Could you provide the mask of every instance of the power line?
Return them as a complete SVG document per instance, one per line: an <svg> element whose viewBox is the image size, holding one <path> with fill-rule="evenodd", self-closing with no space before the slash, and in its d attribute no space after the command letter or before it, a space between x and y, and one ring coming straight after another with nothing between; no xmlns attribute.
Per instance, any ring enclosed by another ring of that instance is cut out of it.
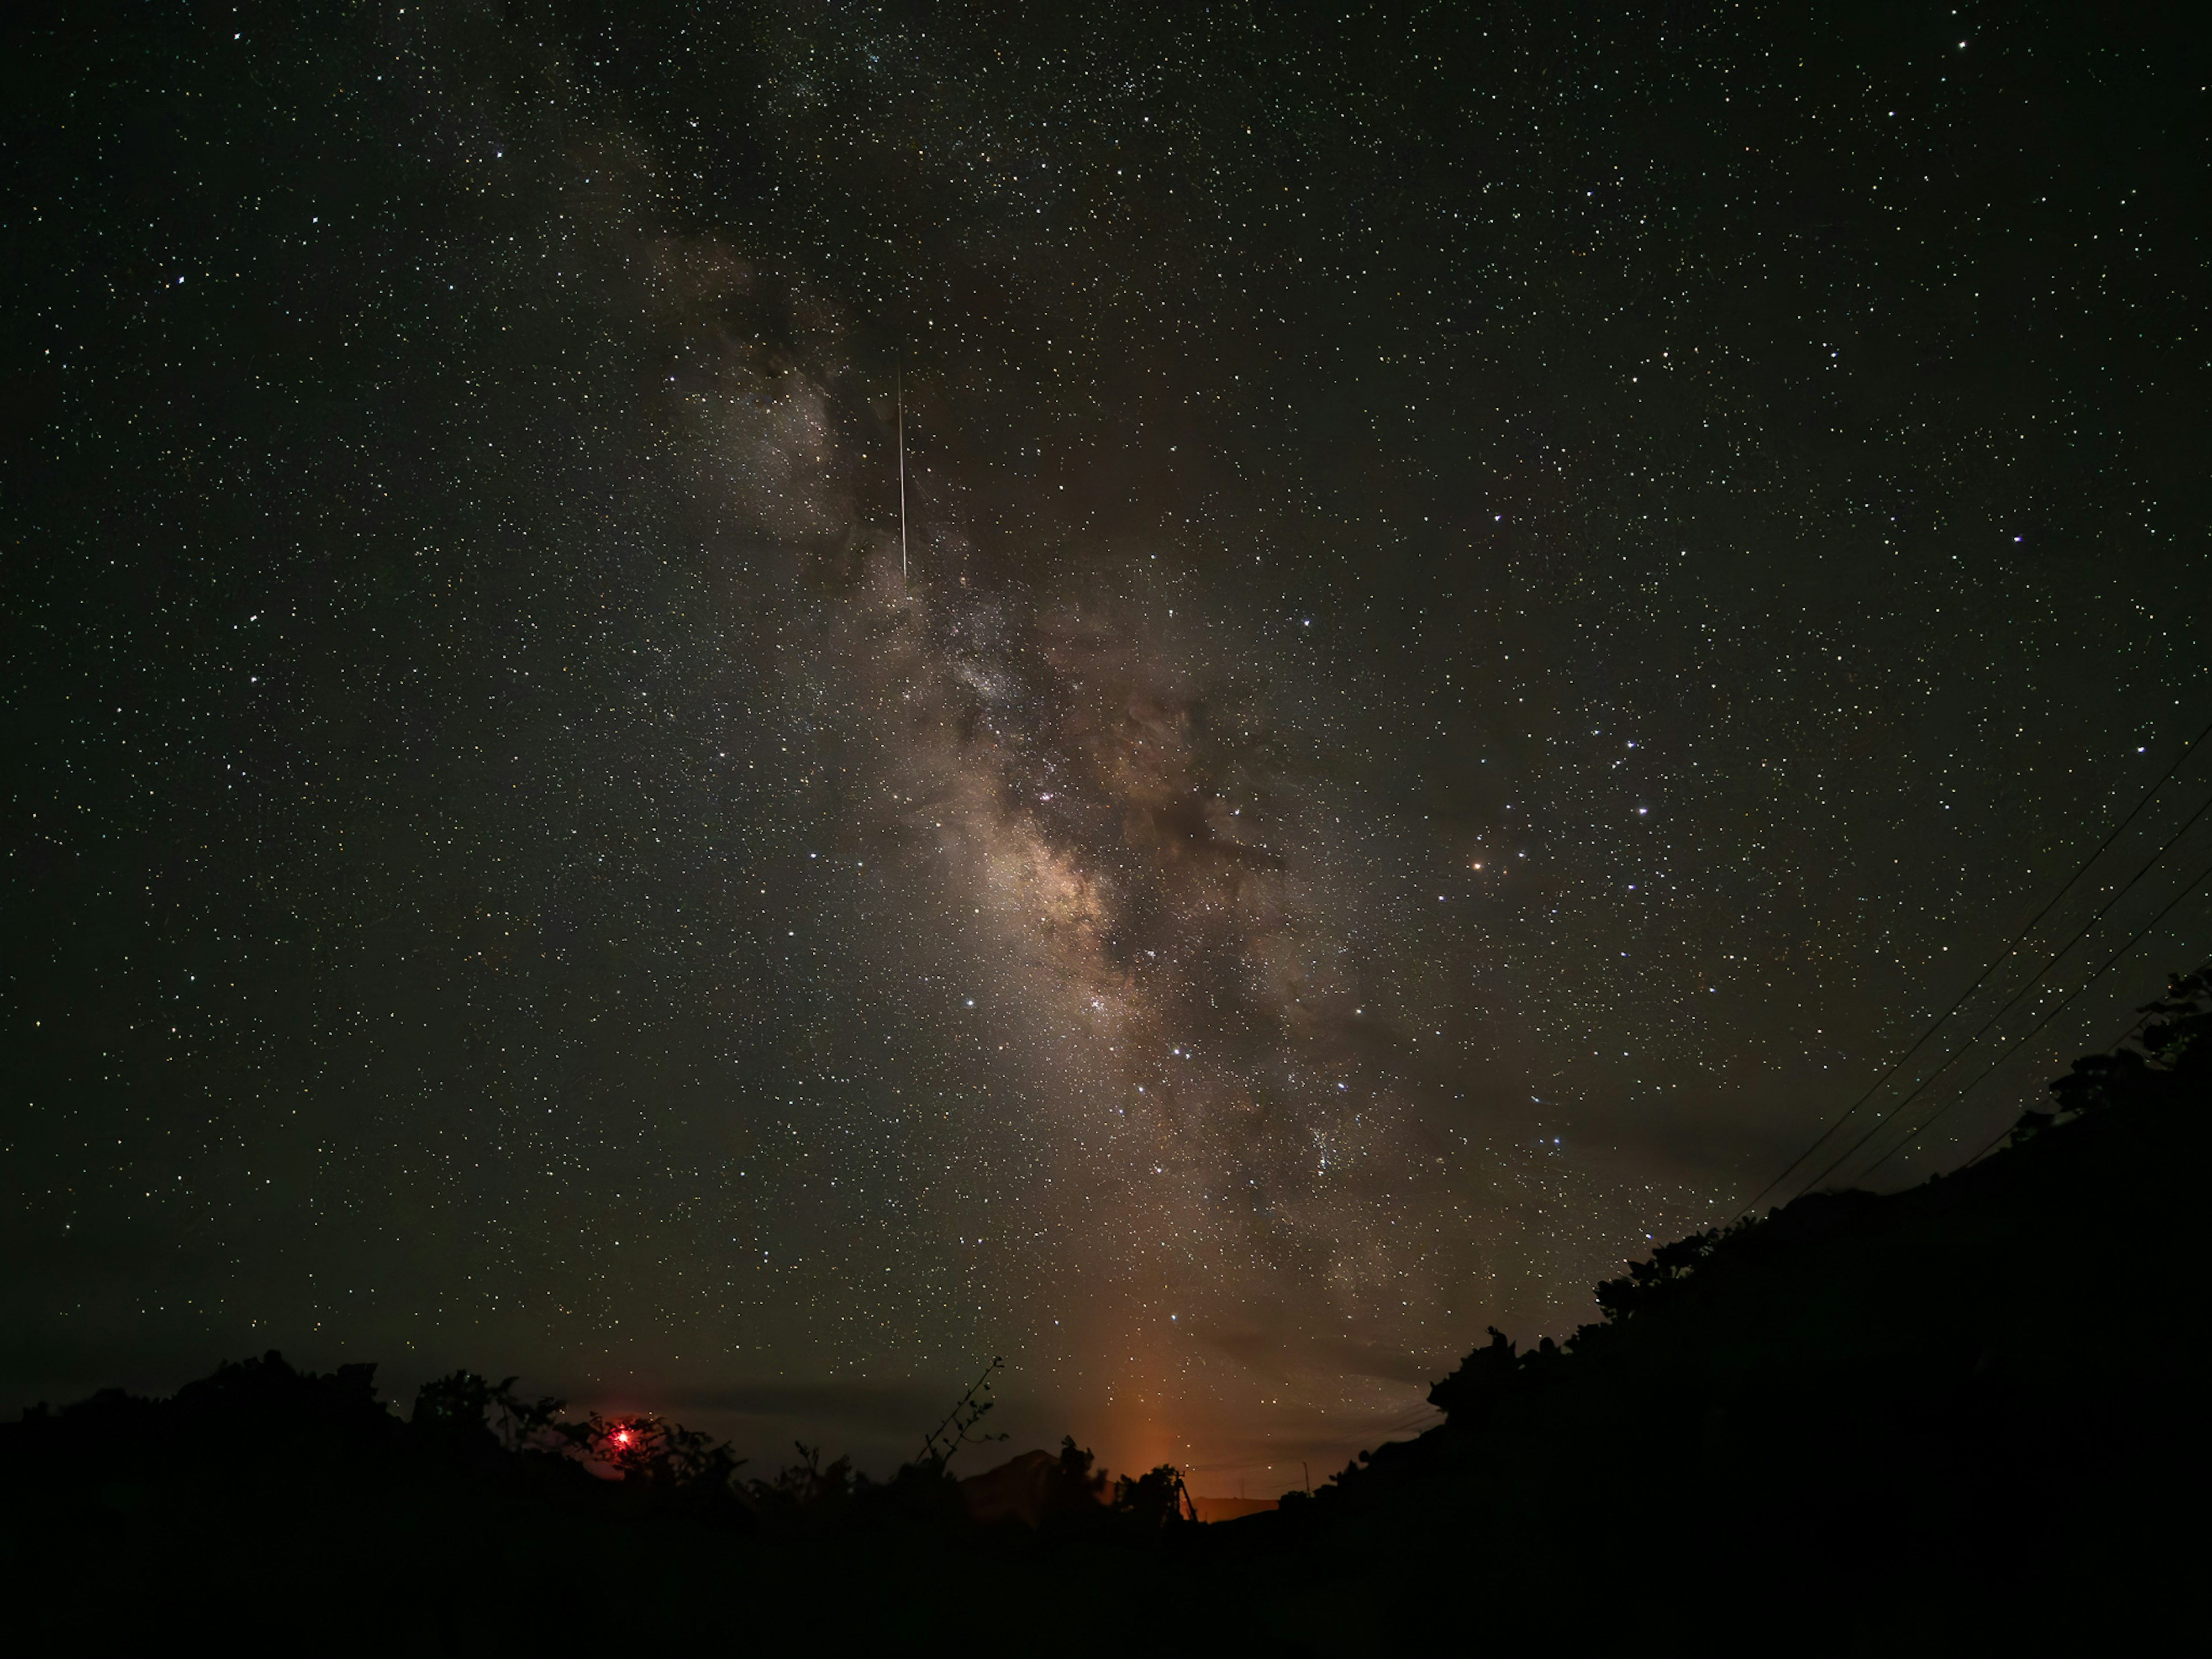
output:
<svg viewBox="0 0 2212 1659"><path fill-rule="evenodd" d="M1961 1170L1972 1166L1984 1158L2011 1134L2016 1125L2008 1125L1999 1130L1998 1133L1957 1167ZM2139 1012L2138 1017L2127 1030L2114 1042L2107 1052L2116 1052L2119 1047L2141 1032L2148 1023L2148 1012ZM1869 1167L1868 1173L1871 1172L1909 1142L1909 1137L1908 1141L1901 1144ZM2212 963L2208 963L2207 967L2212 967Z"/></svg>
<svg viewBox="0 0 2212 1659"><path fill-rule="evenodd" d="M2152 855L2117 893L2089 918L2069 940L2047 959L2041 969L1932 1073L1922 1080L1893 1108L1888 1120L1881 1118L1808 1182L1805 1190L1813 1190L1852 1157L1917 1098L2018 1005L2070 951L2084 939L2191 829L2212 808L2212 794ZM2078 995L2089 981L2072 994Z"/></svg>
<svg viewBox="0 0 2212 1659"><path fill-rule="evenodd" d="M1872 1085L1755 1195L1739 1213L1749 1214L1796 1170L1843 1127L1849 1119L1879 1092L1902 1066L1942 1028L2010 956L2132 823L2208 736L2212 736L2211 722L2184 747L2165 773L2154 781L2128 814L2089 854L2038 913L1983 970L1968 988Z"/></svg>
<svg viewBox="0 0 2212 1659"><path fill-rule="evenodd" d="M1396 1423L1371 1431L1380 1437L1404 1432L1434 1419L1441 1422L1443 1414L1434 1406L1425 1406Z"/></svg>
<svg viewBox="0 0 2212 1659"><path fill-rule="evenodd" d="M2008 1125L1957 1168L1963 1170L1979 1163L2013 1133L2016 1125ZM2151 1011L2160 1005L2154 1004L2138 1012L2137 1018L2106 1052L2116 1053L2122 1045L2142 1032L2148 1024ZM2212 960L2208 960L2194 972L2198 975L2212 973Z"/></svg>
<svg viewBox="0 0 2212 1659"><path fill-rule="evenodd" d="M1964 1099L2023 1045L2038 1034L2101 975L2122 958L2185 899L2212 877L2212 864L2203 870L2078 987L1954 1097L1942 1105L1900 1142L1867 1169L1866 1175L1903 1150Z"/></svg>
<svg viewBox="0 0 2212 1659"><path fill-rule="evenodd" d="M2012 1134L2017 1124L2004 1127L1972 1156L1957 1167L1960 1170L1969 1168L1981 1161ZM2137 1019L2115 1042L2108 1052L2113 1052L2140 1032L2148 1023L2148 1014L2139 1013ZM1885 1158L1869 1169L1877 1168L1891 1154L1885 1154Z"/></svg>

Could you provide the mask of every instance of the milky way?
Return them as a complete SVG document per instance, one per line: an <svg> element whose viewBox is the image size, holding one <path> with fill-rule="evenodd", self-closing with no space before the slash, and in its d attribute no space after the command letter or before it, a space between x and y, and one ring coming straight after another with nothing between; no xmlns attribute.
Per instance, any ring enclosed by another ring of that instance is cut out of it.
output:
<svg viewBox="0 0 2212 1659"><path fill-rule="evenodd" d="M995 1354L1004 1424L1029 1444L1075 1431L1118 1468L1167 1455L1261 1492L1424 1419L1424 1390L1493 1324L1526 1339L1595 1316L1590 1287L1656 1240L1723 1221L1954 999L2207 716L2205 413L2194 85L2160 53L2010 21L1640 21L1606 30L1503 12L1284 19L1231 7L1115 20L799 4L741 14L647 5L588 22L414 5L311 27L184 15L40 33L10 213L20 450L8 460L9 707L23 739L9 809L9 1251L3 1367L11 1398L178 1378L248 1349L381 1363L393 1391L456 1364L702 1421L768 1458L799 1434L889 1466ZM1969 1154L2209 939L2201 893L1917 1143L1889 1128L1842 1175L1911 1180ZM2000 1031L2014 1035L2212 856L2200 825ZM2061 942L2202 797L2192 769L2030 944Z"/></svg>
<svg viewBox="0 0 2212 1659"><path fill-rule="evenodd" d="M1298 1432L1319 1413L1396 1409L1457 1340L1468 1308L1540 1305L1557 1263L1608 1197L1545 1163L1523 1076L1500 1074L1498 1044L1469 1036L1446 964L1471 942L1426 904L1465 905L1474 866L1441 837L1378 817L1366 792L1328 777L1328 743L1306 728L1333 694L1306 617L1277 613L1183 569L1173 542L1069 538L1053 556L985 574L953 497L927 464L914 469L911 557L859 507L857 481L894 466L897 421L871 404L836 418L830 370L769 369L737 351L683 392L708 452L739 458L719 512L790 551L780 711L824 786L836 831L805 855L817 882L848 872L851 912L822 920L878 988L864 1027L951 1161L899 1175L906 1201L927 1205L964 1155L975 1171L940 1218L999 1342L1048 1376L1074 1379L1158 1454L1187 1455L1192 1432L1262 1443L1255 1389ZM1694 1193L1609 1194L1615 1219L1665 1227L1698 1212ZM1385 872L1426 870L1455 890L1405 902ZM727 259L660 248L663 261L757 283ZM1413 946L1414 971L1379 985L1375 965ZM869 1036L847 1030L841 1044L875 1060Z"/></svg>

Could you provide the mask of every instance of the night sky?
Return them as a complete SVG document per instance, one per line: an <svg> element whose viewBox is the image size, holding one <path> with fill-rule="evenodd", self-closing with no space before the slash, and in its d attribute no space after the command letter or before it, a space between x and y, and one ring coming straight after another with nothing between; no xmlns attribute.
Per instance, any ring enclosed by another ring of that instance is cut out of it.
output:
<svg viewBox="0 0 2212 1659"><path fill-rule="evenodd" d="M1424 1389L1495 1324L1525 1341L1594 1318L1591 1287L1658 1241L1727 1220L1952 1002L2212 717L2206 90L2199 57L2088 7L1067 7L447 3L266 8L150 1L19 9L7 42L0 576L7 742L0 1406L182 1379L270 1346L305 1364L376 1358L389 1395L459 1364L598 1405L661 1407L772 1457L798 1432L887 1467L995 1353L1014 1450L1073 1430L1117 1468L1168 1457L1267 1492L1422 1416ZM1893 1186L1971 1156L2161 981L2212 951L2204 888L1872 1182ZM1967 1011L1968 1033L2175 831L2174 848L1993 1036L2017 1036L2212 860L2200 754ZM908 483L902 576L897 474L901 385Z"/></svg>

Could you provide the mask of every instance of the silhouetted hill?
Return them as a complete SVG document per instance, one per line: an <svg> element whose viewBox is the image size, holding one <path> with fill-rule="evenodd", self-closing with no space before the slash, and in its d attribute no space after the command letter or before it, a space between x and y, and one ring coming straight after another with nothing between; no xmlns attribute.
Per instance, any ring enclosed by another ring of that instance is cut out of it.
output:
<svg viewBox="0 0 2212 1659"><path fill-rule="evenodd" d="M2071 1639L2107 1648L2179 1605L2195 1529L2184 1521L2205 1464L2194 1325L2212 1072L2212 1030L2198 975L2136 1048L2085 1060L2053 1091L2078 1117L2060 1128L2031 1116L2010 1148L1970 1169L1899 1194L1814 1193L1755 1224L1677 1243L1600 1293L1608 1321L1524 1354L1497 1335L1432 1392L1448 1422L1419 1439L1364 1455L1321 1494L1219 1535L1294 1613L1281 1626L1399 1647L1453 1626L1637 1631L1644 1642L1735 1632L1822 1651Z"/></svg>

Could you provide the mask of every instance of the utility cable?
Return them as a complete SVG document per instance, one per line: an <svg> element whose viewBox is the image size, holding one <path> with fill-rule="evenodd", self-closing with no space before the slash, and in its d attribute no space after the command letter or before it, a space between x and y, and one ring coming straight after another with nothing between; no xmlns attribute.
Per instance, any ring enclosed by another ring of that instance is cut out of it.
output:
<svg viewBox="0 0 2212 1659"><path fill-rule="evenodd" d="M1987 1157L2013 1133L2017 1124L2003 1127L1995 1136L1958 1167L1961 1170L1973 1166ZM2148 1023L2148 1014L2139 1014L2137 1019L2113 1044L2107 1053L2116 1053L2120 1047L2141 1032ZM1869 1174L1890 1155L1885 1154L1884 1159L1869 1167Z"/></svg>
<svg viewBox="0 0 2212 1659"><path fill-rule="evenodd" d="M1958 1167L1961 1170L1973 1166L1987 1157L2013 1133L2016 1124L2001 1128L1997 1134ZM2149 1023L2151 1009L2147 1008L2139 1012L2137 1019L2106 1052L2115 1054L2123 1045L2140 1034ZM2212 960L2209 960L2194 971L2197 975L2212 973Z"/></svg>
<svg viewBox="0 0 2212 1659"><path fill-rule="evenodd" d="M1380 1437L1404 1432L1420 1425L1433 1418L1441 1420L1442 1413L1434 1406L1425 1406L1419 1411L1410 1414L1398 1422L1376 1431Z"/></svg>
<svg viewBox="0 0 2212 1659"><path fill-rule="evenodd" d="M1900 1067L1952 1018L2032 933L2132 823L2212 732L2210 722L2181 750L2166 772L2150 786L2130 812L2089 854L2038 913L1981 972L1963 994L1854 1102L1754 1196L1740 1213L1747 1215L1884 1087Z"/></svg>
<svg viewBox="0 0 2212 1659"><path fill-rule="evenodd" d="M1984 1080L2130 951L2178 906L2212 877L2212 865L2208 865L2203 871L2161 908L2072 993L2011 1045L2001 1056L1956 1095L1944 1103L1863 1173L1869 1174L1903 1150L1963 1100Z"/></svg>
<svg viewBox="0 0 2212 1659"><path fill-rule="evenodd" d="M2017 1006L2073 948L2081 942L2159 862L2171 848L2212 809L2212 794L2206 799L2111 898L2090 917L2068 942L2053 953L2033 978L2026 983L1962 1045L1893 1106L1887 1120L1881 1117L1809 1182L1804 1190L1814 1189L1899 1115Z"/></svg>

